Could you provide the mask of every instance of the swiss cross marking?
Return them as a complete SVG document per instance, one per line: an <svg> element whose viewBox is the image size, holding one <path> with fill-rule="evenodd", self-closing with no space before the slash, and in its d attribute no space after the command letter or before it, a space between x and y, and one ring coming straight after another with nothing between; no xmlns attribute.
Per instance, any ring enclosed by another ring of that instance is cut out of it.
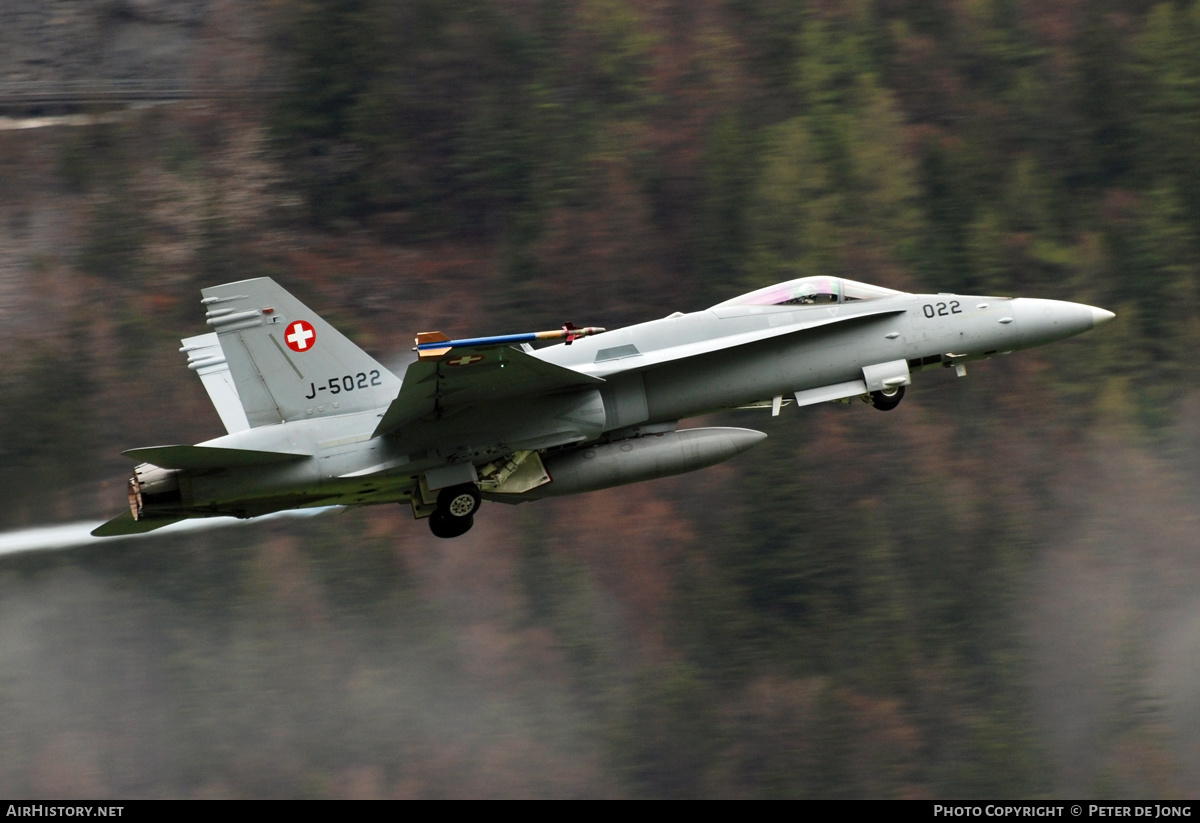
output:
<svg viewBox="0 0 1200 823"><path fill-rule="evenodd" d="M454 366L460 366L469 365L484 360L483 355L463 355L447 361L447 365Z"/></svg>
<svg viewBox="0 0 1200 823"><path fill-rule="evenodd" d="M298 320L288 326L285 336L285 341L288 347L294 351L299 352L307 351L315 345L316 332L312 325L306 321Z"/></svg>

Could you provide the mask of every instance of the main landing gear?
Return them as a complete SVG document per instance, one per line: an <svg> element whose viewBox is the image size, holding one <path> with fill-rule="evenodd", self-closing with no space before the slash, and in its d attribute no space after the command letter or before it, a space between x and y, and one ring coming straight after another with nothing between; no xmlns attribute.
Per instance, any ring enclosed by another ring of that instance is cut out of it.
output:
<svg viewBox="0 0 1200 823"><path fill-rule="evenodd" d="M478 487L469 483L443 489L438 493L437 508L429 517L430 530L434 536L441 538L454 538L466 533L473 526L473 516L481 504L482 500Z"/></svg>

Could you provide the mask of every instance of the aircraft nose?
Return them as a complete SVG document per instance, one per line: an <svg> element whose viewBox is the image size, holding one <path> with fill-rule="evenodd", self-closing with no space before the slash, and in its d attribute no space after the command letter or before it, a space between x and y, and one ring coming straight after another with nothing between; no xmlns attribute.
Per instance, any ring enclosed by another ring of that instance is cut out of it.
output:
<svg viewBox="0 0 1200 823"><path fill-rule="evenodd" d="M1029 298L1018 298L1013 301L1021 347L1031 347L1077 335L1090 330L1112 319L1116 315L1105 310L1088 305L1063 301Z"/></svg>
<svg viewBox="0 0 1200 823"><path fill-rule="evenodd" d="M1112 312L1096 307L1090 307L1093 315L1093 328L1108 322L1117 316Z"/></svg>

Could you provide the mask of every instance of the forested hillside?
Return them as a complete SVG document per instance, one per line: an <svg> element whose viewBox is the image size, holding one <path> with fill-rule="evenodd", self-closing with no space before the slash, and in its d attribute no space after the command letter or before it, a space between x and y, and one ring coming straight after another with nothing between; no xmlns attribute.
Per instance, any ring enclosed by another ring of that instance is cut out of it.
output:
<svg viewBox="0 0 1200 823"><path fill-rule="evenodd" d="M269 274L398 372L417 331L475 335L590 324L612 327L703 307L771 282L822 272L906 290L1062 298L1112 309L1117 321L1068 342L952 370L922 371L899 408L885 416L860 403L717 415L709 420L767 430L770 439L737 460L692 475L515 508L487 505L467 537L438 542L400 506L114 542L66 552L0 557L0 796L1196 797L1200 787L1200 423L1196 416L1200 300L1200 3L1133 0L407 0L294 0L190 3L185 27L169 31L182 77L205 95L168 105L95 112L90 125L26 128L0 121L0 528L112 516L124 505L125 447L213 438L221 427L177 340L204 331L200 287ZM135 30L150 44L161 3L71 4L96 33Z"/></svg>

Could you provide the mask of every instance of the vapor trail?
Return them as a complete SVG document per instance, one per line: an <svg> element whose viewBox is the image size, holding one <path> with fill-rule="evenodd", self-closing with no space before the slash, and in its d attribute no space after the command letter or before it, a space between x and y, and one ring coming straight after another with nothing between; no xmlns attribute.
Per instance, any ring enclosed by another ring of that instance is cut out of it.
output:
<svg viewBox="0 0 1200 823"><path fill-rule="evenodd" d="M109 537L94 537L89 533L105 521L94 521L29 528L0 533L0 556L29 552L61 550L106 542L135 539L168 534L176 534L230 526L250 522L258 522L285 517L310 517L343 507L333 506L279 512L248 520L224 517L184 520L150 533Z"/></svg>

